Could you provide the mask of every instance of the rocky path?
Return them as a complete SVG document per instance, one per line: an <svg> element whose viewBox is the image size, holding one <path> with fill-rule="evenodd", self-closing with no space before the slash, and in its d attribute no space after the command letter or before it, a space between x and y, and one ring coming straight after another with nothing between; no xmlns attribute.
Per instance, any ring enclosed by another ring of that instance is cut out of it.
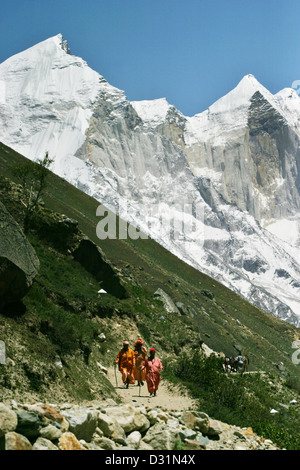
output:
<svg viewBox="0 0 300 470"><path fill-rule="evenodd" d="M270 440L260 437L253 432L252 428L240 428L219 421L198 410L197 403L190 398L183 387L175 387L162 378L157 396L150 399L146 384L141 388L131 384L128 389L124 388L118 370L116 378L113 366L106 373L122 402L118 404L114 399L76 404L67 403L55 404L41 403L29 404L12 401L6 404L0 402L0 450L112 450L117 451L152 450L168 450L183 449L189 451L204 450L276 450L277 448Z"/></svg>
<svg viewBox="0 0 300 470"><path fill-rule="evenodd" d="M196 401L189 397L188 392L182 387L177 387L163 378L160 383L158 392L156 397L150 397L148 392L146 382L141 388L136 385L129 385L129 389L125 389L122 382L121 375L117 369L116 372L116 377L114 367L110 367L108 371L107 377L124 403L135 403L139 405L159 406L160 407L170 411L181 411L191 409L197 409Z"/></svg>

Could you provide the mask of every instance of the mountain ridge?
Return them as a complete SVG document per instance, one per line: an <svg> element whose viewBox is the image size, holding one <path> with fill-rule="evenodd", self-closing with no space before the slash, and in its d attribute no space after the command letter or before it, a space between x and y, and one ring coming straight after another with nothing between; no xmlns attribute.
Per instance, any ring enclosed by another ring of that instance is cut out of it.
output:
<svg viewBox="0 0 300 470"><path fill-rule="evenodd" d="M98 200L129 222L135 224L177 256L222 282L257 305L288 321L300 324L299 288L295 287L300 278L299 232L299 190L297 180L299 157L295 113L289 101L296 102L296 97L284 92L279 94L281 102L286 97L288 112L295 117L291 126L283 116L283 121L276 119L279 112L277 103L267 108L264 95L271 96L259 83L263 99L256 95L254 111L249 126L248 111L250 94L258 87L255 77L249 75L243 78L235 90L219 100L206 111L192 118L186 118L164 100L159 100L158 126L151 126L138 115L135 104L128 102L124 92L113 87L99 74L91 70L83 60L67 53L62 46L63 40L60 34L26 51L24 61L21 53L11 58L0 65L0 79L6 83L6 99L1 104L5 124L0 125L0 140L31 159L41 158L46 150L54 158L53 171ZM182 223L184 204L199 208L200 217L189 214L196 230L192 237L184 235L182 240L174 239L174 233L163 231L158 217L153 217L153 207L160 216L167 215L166 222L174 225ZM242 88L240 114L230 116L229 127L224 134L219 130L229 105L237 103L236 94ZM279 220L291 223L295 245L291 247L277 237ZM204 132L200 128L201 142L193 137L193 123L204 119L204 125L217 123ZM282 269L288 273L285 283L279 290L276 271ZM42 54L32 57L33 50L43 49ZM16 89L20 90L21 101L16 98ZM266 232L261 225L262 220L264 226L274 230ZM168 118L166 124L161 121L161 116ZM205 240L196 236L205 233ZM270 161L274 167L269 175ZM251 272L257 265L259 270Z"/></svg>

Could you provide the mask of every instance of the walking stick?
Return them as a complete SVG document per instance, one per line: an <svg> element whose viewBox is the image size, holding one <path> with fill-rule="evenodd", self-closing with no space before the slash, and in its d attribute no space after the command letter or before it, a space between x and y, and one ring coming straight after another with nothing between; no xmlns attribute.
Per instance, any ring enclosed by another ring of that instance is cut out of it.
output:
<svg viewBox="0 0 300 470"><path fill-rule="evenodd" d="M141 367L140 369L140 373L139 388L139 396L140 398L141 388L141 376L142 378L141 371Z"/></svg>
<svg viewBox="0 0 300 470"><path fill-rule="evenodd" d="M115 377L116 383L116 387L118 387L117 377L116 370L116 363L114 363L114 367Z"/></svg>

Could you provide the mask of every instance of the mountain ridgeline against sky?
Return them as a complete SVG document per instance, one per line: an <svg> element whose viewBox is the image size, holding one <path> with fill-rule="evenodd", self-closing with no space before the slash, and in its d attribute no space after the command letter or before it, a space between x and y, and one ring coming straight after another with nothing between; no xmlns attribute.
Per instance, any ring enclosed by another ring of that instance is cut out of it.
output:
<svg viewBox="0 0 300 470"><path fill-rule="evenodd" d="M0 66L0 141L32 160L44 157L46 150L54 161L51 170L96 199L128 221L136 225L178 257L219 281L251 302L278 317L300 326L300 99L294 89L285 89L273 96L251 75L245 76L235 88L205 111L192 117L186 117L165 99L151 101L129 102L123 92L110 85L101 75L89 68L85 61L73 55L60 34L6 60ZM188 220L189 231L184 230L183 220Z"/></svg>

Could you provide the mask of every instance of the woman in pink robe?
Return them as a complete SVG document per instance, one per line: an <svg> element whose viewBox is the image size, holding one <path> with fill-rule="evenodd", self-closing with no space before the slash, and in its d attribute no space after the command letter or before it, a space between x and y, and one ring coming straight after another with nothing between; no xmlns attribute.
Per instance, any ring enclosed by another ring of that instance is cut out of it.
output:
<svg viewBox="0 0 300 470"><path fill-rule="evenodd" d="M160 373L163 369L163 367L161 361L156 357L155 356L155 349L151 347L150 351L150 355L145 361L144 366L146 370L146 379L148 390L150 394L150 396L156 396L156 394L161 378Z"/></svg>

